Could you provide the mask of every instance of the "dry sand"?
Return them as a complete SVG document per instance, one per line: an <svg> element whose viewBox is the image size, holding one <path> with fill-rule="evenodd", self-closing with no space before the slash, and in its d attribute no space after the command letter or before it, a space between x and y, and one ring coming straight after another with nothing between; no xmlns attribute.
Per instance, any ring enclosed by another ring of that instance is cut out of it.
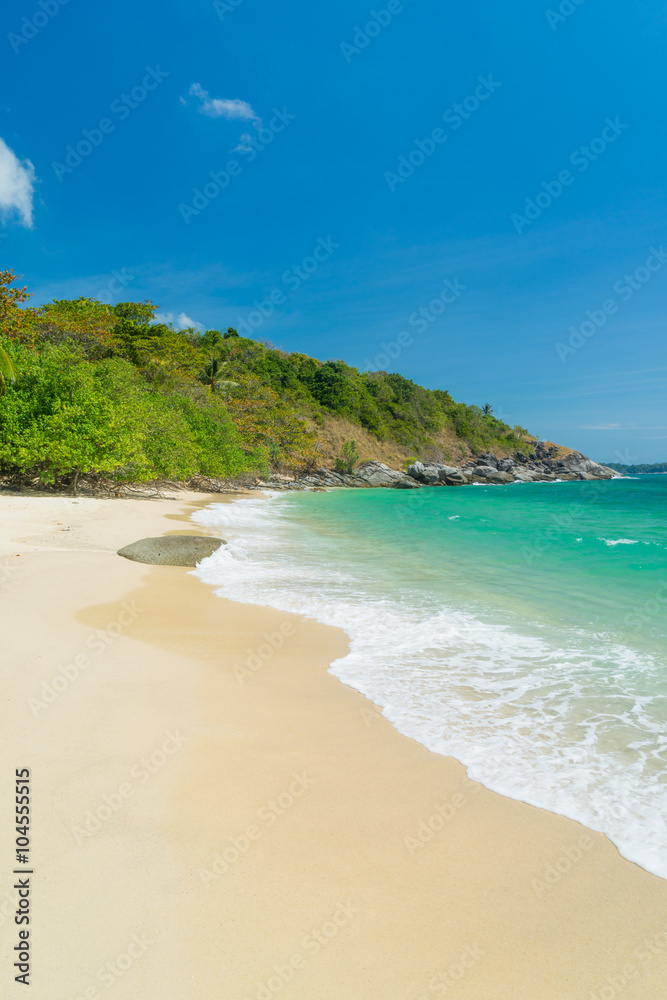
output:
<svg viewBox="0 0 667 1000"><path fill-rule="evenodd" d="M501 797L467 780L463 767L398 734L369 702L326 672L327 665L347 648L343 632L273 610L225 602L184 568L140 566L117 557L116 549L143 536L183 532L190 511L215 498L183 494L165 501L4 497L0 508L0 606L2 610L2 774L0 784L0 996L24 996L11 967L18 929L13 922L13 769L32 770L33 823L30 995L36 1000L112 999L157 1000L406 1000L442 996L465 1000L662 1000L667 993L667 883L623 859L608 840L565 818ZM260 670L238 677L249 652L265 656Z"/></svg>

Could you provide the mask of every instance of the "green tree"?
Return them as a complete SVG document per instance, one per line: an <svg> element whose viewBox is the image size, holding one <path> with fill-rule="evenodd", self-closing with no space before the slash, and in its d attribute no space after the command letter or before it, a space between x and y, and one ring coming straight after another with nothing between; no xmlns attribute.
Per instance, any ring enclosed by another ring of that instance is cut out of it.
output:
<svg viewBox="0 0 667 1000"><path fill-rule="evenodd" d="M359 462L359 456L357 448L356 440L343 442L340 457L336 459L335 466L336 472L343 473L350 475L353 473L355 465Z"/></svg>
<svg viewBox="0 0 667 1000"><path fill-rule="evenodd" d="M165 324L137 321L123 317L115 324L114 333L121 355L138 367L150 383L166 385L181 377L196 377L201 368L201 354L189 338L183 333Z"/></svg>
<svg viewBox="0 0 667 1000"><path fill-rule="evenodd" d="M80 347L87 357L95 360L110 356L119 347L113 333L118 319L113 308L96 300L81 297L75 300L56 300L37 309L31 310L26 318L24 333L30 335L30 341L39 345L45 342L57 345L67 342Z"/></svg>
<svg viewBox="0 0 667 1000"><path fill-rule="evenodd" d="M19 304L25 302L31 297L26 287L11 287L19 278L12 269L0 271L0 334L14 338L21 334L27 311L19 308Z"/></svg>
<svg viewBox="0 0 667 1000"><path fill-rule="evenodd" d="M200 335L199 340L199 344L210 353L219 348L223 338L221 333L217 330L211 329Z"/></svg>
<svg viewBox="0 0 667 1000"><path fill-rule="evenodd" d="M16 379L16 371L12 360L7 352L0 345L0 395L4 395L7 390L7 385L15 383Z"/></svg>
<svg viewBox="0 0 667 1000"><path fill-rule="evenodd" d="M321 405L335 412L347 415L352 415L358 400L358 390L350 376L351 370L343 361L331 360L324 363L316 368L308 382L308 387L315 398Z"/></svg>
<svg viewBox="0 0 667 1000"><path fill-rule="evenodd" d="M203 367L198 376L199 381L203 384L209 387L211 394L217 391L226 390L235 386L237 383L224 377L227 364L219 361L219 359L212 357Z"/></svg>
<svg viewBox="0 0 667 1000"><path fill-rule="evenodd" d="M127 302L117 303L113 309L117 317L121 319L125 319L137 324L147 324L152 322L155 318L156 311L159 307L147 299L139 303L131 302Z"/></svg>
<svg viewBox="0 0 667 1000"><path fill-rule="evenodd" d="M37 308L26 306L27 290L17 286L13 270L0 272L0 341L6 350L0 356L0 459L2 469L19 469L48 481L77 479L83 472L101 473L119 478L188 478L199 472L225 477L271 462L275 468L308 469L322 463L324 447L314 428L331 428L333 415L362 427L378 440L393 441L423 458L449 450L455 438L474 450L530 448L527 430L509 427L494 416L490 404L480 407L455 402L447 391L426 389L396 373L361 372L339 360L323 362L303 354L286 352L269 343L239 336L233 327L220 331L181 330L156 320L156 304L125 302L114 307L89 299L59 300ZM359 460L353 441L346 441L339 460L347 471Z"/></svg>
<svg viewBox="0 0 667 1000"><path fill-rule="evenodd" d="M140 457L142 433L126 394L119 390L119 384L128 373L135 379L135 372L123 372L123 361L103 361L93 366L68 345L57 348L49 346L39 354L25 350L19 354L19 372L14 391L3 396L0 402L0 466L20 471L35 470L45 483L54 483L63 476L70 477L74 491L82 472L120 472Z"/></svg>

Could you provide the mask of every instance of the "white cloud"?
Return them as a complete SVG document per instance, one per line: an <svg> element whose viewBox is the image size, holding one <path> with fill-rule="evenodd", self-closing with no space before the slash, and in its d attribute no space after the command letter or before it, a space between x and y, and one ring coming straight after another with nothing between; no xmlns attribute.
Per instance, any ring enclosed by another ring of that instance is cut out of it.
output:
<svg viewBox="0 0 667 1000"><path fill-rule="evenodd" d="M261 124L261 120L248 102L237 99L210 98L209 93L203 89L199 83L193 83L189 90L190 95L198 97L202 102L198 110L203 114L213 118L223 117L230 120L239 119L251 121L257 124Z"/></svg>
<svg viewBox="0 0 667 1000"><path fill-rule="evenodd" d="M596 430L619 430L619 429L635 431L646 431L667 430L667 427L661 425L644 427L632 424L624 426L619 423L607 423L609 424L582 425L577 429Z"/></svg>
<svg viewBox="0 0 667 1000"><path fill-rule="evenodd" d="M616 430L621 429L621 423L610 423L608 424L583 425L578 429L595 430L603 431L610 430Z"/></svg>
<svg viewBox="0 0 667 1000"><path fill-rule="evenodd" d="M176 329L181 330L194 327L195 329L204 330L204 325L187 316L183 311L176 316L171 312L165 313L158 313L155 318L155 322L167 324L172 324Z"/></svg>
<svg viewBox="0 0 667 1000"><path fill-rule="evenodd" d="M233 151L238 152L248 153L252 151L252 136L248 133L243 133L240 137L238 145L234 147Z"/></svg>
<svg viewBox="0 0 667 1000"><path fill-rule="evenodd" d="M33 164L28 160L20 161L11 148L0 137L0 211L3 221L14 212L18 214L22 225L31 229L33 225L33 205L34 185L36 178Z"/></svg>
<svg viewBox="0 0 667 1000"><path fill-rule="evenodd" d="M177 318L176 324L179 329L191 328L192 327L202 329L204 328L202 324L190 318L182 311Z"/></svg>

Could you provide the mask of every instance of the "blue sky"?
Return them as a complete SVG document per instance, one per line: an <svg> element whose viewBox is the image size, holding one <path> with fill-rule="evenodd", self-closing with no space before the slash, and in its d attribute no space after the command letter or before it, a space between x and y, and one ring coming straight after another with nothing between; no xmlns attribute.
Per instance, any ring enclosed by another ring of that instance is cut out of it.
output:
<svg viewBox="0 0 667 1000"><path fill-rule="evenodd" d="M115 301L150 298L176 323L197 322L203 328L235 326L287 349L393 371L470 403L490 403L503 418L606 461L667 460L665 290L667 286L664 103L665 3L561 0L557 3L412 0L340 0L330 5L249 0L84 4L79 0L24 0L3 12L0 192L2 266L22 272L38 302L84 294Z"/></svg>

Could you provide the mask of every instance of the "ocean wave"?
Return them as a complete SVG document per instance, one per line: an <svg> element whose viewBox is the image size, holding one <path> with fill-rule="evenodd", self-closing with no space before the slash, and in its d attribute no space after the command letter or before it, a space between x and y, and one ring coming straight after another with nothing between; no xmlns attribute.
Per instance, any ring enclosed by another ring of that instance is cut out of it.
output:
<svg viewBox="0 0 667 1000"><path fill-rule="evenodd" d="M272 502L253 498L210 507L193 515L200 525L223 528L229 542L201 564L196 573L223 597L241 602L266 604L343 628L350 638L350 654L330 665L330 672L374 701L398 730L433 751L460 759L472 777L499 793L566 815L608 835L627 858L667 878L667 840L664 821L667 793L663 772L667 747L661 745L651 689L660 667L651 656L600 635L592 638L576 628L562 634L560 644L547 635L526 634L506 624L489 623L470 611L442 605L436 608L374 592L371 579L360 579L346 567L343 554L336 566L319 555L316 544L296 543L294 512L285 495ZM635 541L599 539L616 545Z"/></svg>

